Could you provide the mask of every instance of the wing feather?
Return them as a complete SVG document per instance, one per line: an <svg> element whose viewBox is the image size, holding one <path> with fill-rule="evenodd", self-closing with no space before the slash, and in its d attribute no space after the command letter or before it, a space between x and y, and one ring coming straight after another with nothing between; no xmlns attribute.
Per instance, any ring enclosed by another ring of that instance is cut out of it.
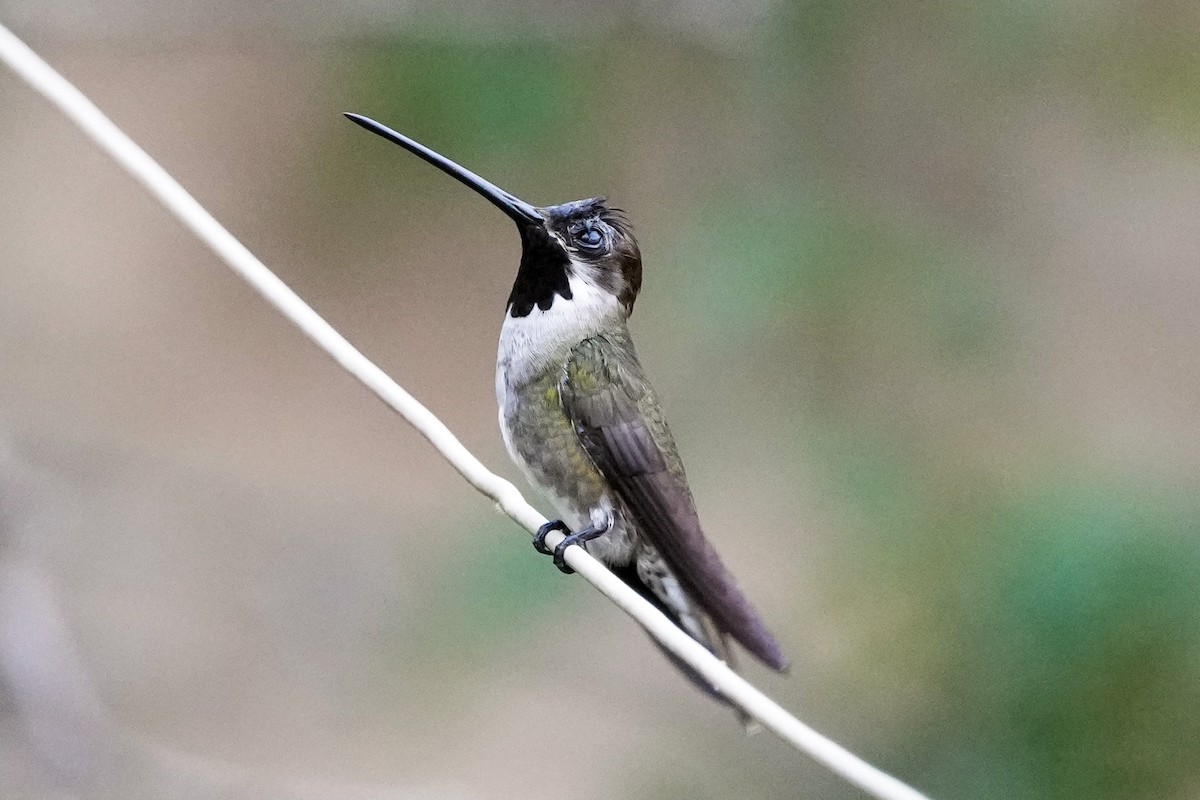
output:
<svg viewBox="0 0 1200 800"><path fill-rule="evenodd" d="M619 358L619 347L632 348L627 337L596 336L584 341L572 351L560 389L560 397L586 452L613 488L641 534L657 549L686 593L708 614L718 629L728 634L763 662L778 670L787 668L782 650L738 587L703 532L673 440L650 387L633 358Z"/></svg>

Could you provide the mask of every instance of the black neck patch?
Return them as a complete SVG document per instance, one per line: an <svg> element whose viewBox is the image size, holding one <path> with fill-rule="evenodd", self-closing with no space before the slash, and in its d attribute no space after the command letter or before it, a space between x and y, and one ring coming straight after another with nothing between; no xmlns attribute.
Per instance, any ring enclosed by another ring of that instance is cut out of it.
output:
<svg viewBox="0 0 1200 800"><path fill-rule="evenodd" d="M509 314L515 318L529 316L535 305L544 311L550 309L556 294L570 301L572 294L568 280L569 258L562 246L541 226L521 226L522 254L519 269L508 300Z"/></svg>

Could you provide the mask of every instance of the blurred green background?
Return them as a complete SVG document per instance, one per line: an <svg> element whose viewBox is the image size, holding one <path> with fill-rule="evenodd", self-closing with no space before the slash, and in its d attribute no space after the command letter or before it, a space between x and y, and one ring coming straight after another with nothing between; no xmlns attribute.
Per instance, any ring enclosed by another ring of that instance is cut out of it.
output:
<svg viewBox="0 0 1200 800"><path fill-rule="evenodd" d="M747 676L813 726L937 798L1196 798L1200 792L1200 15L1196 3L575 3L144 3L98 4L5 0L0 18L56 65L335 325L441 416L486 463L516 480L496 430L492 379L496 337L520 248L510 222L459 184L340 118L354 110L391 124L537 205L602 194L627 211L640 237L647 277L631 326L676 432L709 533L794 660L786 679L747 663ZM417 436L283 322L37 96L0 70L0 419L8 438L7 549L47 575L80 660L123 736L271 779L397 786L397 795L496 798L851 798L863 796L767 735L745 739L731 715L686 686L631 623L581 582L560 576ZM93 770L87 757L35 736L16 687L1 680L0 791L5 797L172 797L139 770Z"/></svg>

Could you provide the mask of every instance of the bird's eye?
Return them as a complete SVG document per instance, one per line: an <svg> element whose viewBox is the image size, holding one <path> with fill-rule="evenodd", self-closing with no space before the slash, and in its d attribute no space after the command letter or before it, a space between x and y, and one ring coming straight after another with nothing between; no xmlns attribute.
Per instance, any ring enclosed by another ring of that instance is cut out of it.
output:
<svg viewBox="0 0 1200 800"><path fill-rule="evenodd" d="M596 250L600 248L604 242L604 238L601 232L597 229L593 227L588 227L580 232L576 237L577 244L583 249L592 250Z"/></svg>

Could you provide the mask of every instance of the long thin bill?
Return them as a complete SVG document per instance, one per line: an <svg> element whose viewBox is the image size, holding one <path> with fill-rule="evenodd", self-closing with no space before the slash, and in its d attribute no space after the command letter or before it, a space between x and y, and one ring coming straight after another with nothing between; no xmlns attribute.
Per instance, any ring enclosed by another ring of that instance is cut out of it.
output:
<svg viewBox="0 0 1200 800"><path fill-rule="evenodd" d="M482 195L503 211L520 226L542 223L542 218L533 206L519 199L444 156L374 120L354 113L344 113L347 118L364 128L406 149Z"/></svg>

